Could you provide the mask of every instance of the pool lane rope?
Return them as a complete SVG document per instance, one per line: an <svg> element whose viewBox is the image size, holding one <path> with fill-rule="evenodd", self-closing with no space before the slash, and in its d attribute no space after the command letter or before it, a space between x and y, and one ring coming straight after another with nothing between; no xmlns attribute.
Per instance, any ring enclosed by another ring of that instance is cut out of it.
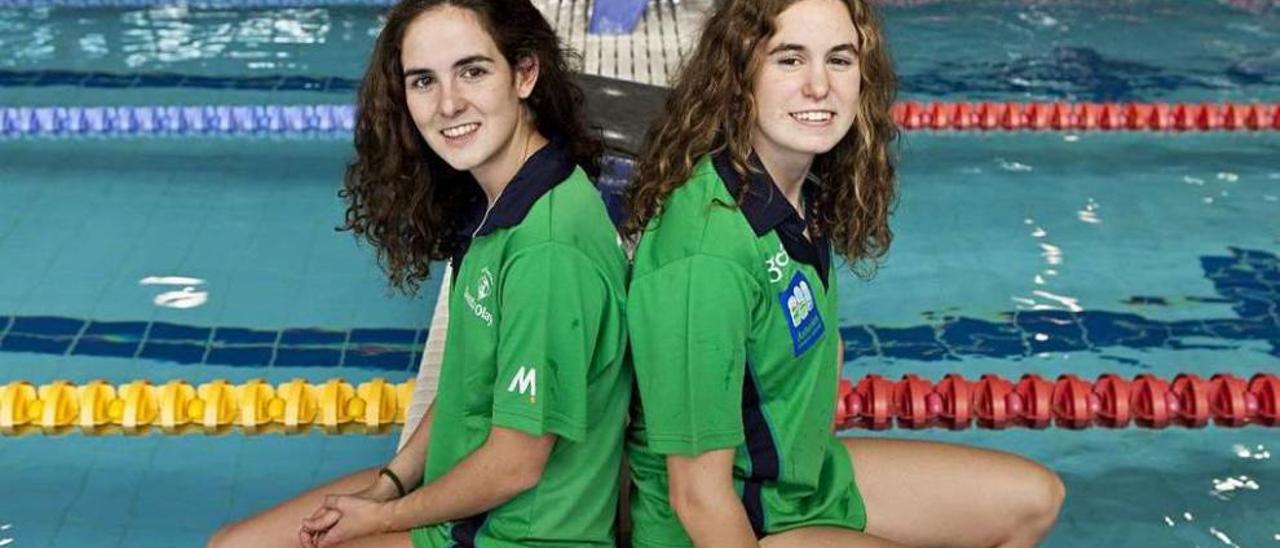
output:
<svg viewBox="0 0 1280 548"><path fill-rule="evenodd" d="M892 108L894 120L901 128L909 130L1003 131L1280 131L1280 103L1159 103L977 102L898 102Z"/></svg>
<svg viewBox="0 0 1280 548"><path fill-rule="evenodd" d="M896 382L871 374L856 382L841 380L834 423L836 429L945 428L956 430L968 428L1001 429L1012 427L1082 429L1091 427L1200 428L1212 423L1222 427L1280 426L1280 375L1260 373L1247 380L1226 373L1204 379L1194 374L1179 374L1171 382L1147 373L1128 380L1106 373L1092 383L1069 373L1052 382L1030 373L1015 383L992 374L973 382L953 372L936 384L911 374ZM415 382L393 383L379 378L355 385L336 378L317 385L298 378L275 386L259 378L236 385L219 379L196 386L179 379L156 385L141 379L117 386L101 379L78 385L62 380L38 386L19 380L0 386L0 433L9 436L31 433L59 434L78 429L85 434L144 434L154 429L167 434L198 432L215 435L238 429L245 433L282 432L299 434L317 426L325 433L384 433L394 425L404 424Z"/></svg>
<svg viewBox="0 0 1280 548"><path fill-rule="evenodd" d="M297 138L314 137L349 138L355 125L355 106L340 104L306 105L91 106L0 107L0 139L56 138L183 137L274 137ZM1134 131L1157 132L1242 131L1280 131L1280 103L1180 103L952 102L904 102L893 105L892 114L900 128L911 131Z"/></svg>
<svg viewBox="0 0 1280 548"><path fill-rule="evenodd" d="M1054 383L1034 374L1025 374L1016 383L989 373L972 382L955 373L946 375L936 385L911 373L896 382L870 374L855 384L843 378L839 390L836 415L836 428L888 429L896 423L897 427L913 429L936 427L958 430L973 427L996 430L1015 427L1042 429L1052 426L1067 429L1140 427L1158 429L1170 426L1201 428L1212 422L1221 427L1240 427L1252 424L1274 427L1280 426L1280 376L1259 372L1249 380L1220 372L1207 379L1188 373L1178 374L1171 382L1147 373L1127 380L1113 373L1103 374L1093 383L1072 374L1063 374Z"/></svg>
<svg viewBox="0 0 1280 548"><path fill-rule="evenodd" d="M414 386L414 381L396 384L378 378L356 385L335 378L317 385L298 378L275 386L257 378L238 385L217 379L195 386L183 380L172 380L156 386L143 379L115 386L104 380L94 380L80 386L63 380L38 386L22 381L13 381L0 388L0 434L15 435L36 431L60 433L77 428L87 434L122 433L143 433L152 428L172 434L200 431L212 434L225 432L237 427L247 433L271 431L302 432L316 425L328 433L358 432L381 433L394 424L403 424Z"/></svg>

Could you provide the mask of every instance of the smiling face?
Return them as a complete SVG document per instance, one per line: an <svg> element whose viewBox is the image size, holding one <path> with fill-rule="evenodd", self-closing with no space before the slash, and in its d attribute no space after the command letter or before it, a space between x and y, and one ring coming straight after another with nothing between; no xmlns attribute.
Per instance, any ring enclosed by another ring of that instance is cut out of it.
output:
<svg viewBox="0 0 1280 548"><path fill-rule="evenodd" d="M406 102L415 125L430 148L454 169L471 171L479 179L485 173L519 161L521 141L517 133L531 131L522 101L530 95L537 78L538 64L530 58L515 69L508 63L477 15L470 10L446 5L432 9L418 16L407 28L402 43L401 54Z"/></svg>
<svg viewBox="0 0 1280 548"><path fill-rule="evenodd" d="M831 150L846 134L854 122L859 96L861 79L858 61L858 36L846 4L838 0L802 0L791 5L777 17L775 33L764 47L760 67L753 79L754 97L757 113L752 135L752 144L757 153L778 163L807 164L814 156Z"/></svg>

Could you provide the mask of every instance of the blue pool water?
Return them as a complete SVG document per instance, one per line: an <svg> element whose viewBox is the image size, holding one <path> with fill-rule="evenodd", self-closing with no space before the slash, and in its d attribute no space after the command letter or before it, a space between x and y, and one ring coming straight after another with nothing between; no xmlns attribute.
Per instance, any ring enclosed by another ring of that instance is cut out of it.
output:
<svg viewBox="0 0 1280 548"><path fill-rule="evenodd" d="M848 344L845 375L1000 375L1236 373L1280 371L1280 134L912 134L904 136L895 244L876 278L865 283L845 273L838 325ZM351 144L337 140L0 140L0 381L248 380L410 378L437 289L430 281L416 299L389 293L369 248L332 229L342 219L337 190ZM908 98L1025 98L1277 101L1280 72L1275 60L1276 10L1248 13L1213 1L1021 4L944 2L888 10L891 38ZM148 10L0 10L0 105L347 101L377 21L373 9L216 10L163 8ZM383 461L394 452L394 433L380 436L270 435L0 438L0 546L197 546L218 525L259 510L322 480ZM1267 546L1280 542L1280 437L1272 428L1198 430L889 432L870 435L951 441L1013 451L1045 463L1064 477L1070 496L1047 546Z"/></svg>
<svg viewBox="0 0 1280 548"><path fill-rule="evenodd" d="M1280 9L1255 0L1251 12L1216 0L1073 0L1042 2L981 0L925 2L883 9L891 48L901 77L902 95L910 99L1036 99L1182 101L1276 101L1280 90ZM320 102L352 96L379 25L376 8L356 7L257 9L196 8L179 6L133 9L87 9L65 8L0 9L0 104L58 104L108 101L112 104L217 102Z"/></svg>

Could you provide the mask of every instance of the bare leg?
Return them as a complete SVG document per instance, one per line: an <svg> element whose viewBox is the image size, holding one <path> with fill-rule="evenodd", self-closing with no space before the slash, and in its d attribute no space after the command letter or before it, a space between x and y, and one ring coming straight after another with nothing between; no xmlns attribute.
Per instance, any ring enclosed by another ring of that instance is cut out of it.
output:
<svg viewBox="0 0 1280 548"><path fill-rule="evenodd" d="M398 532L366 536L349 540L335 546L335 548L412 548L412 541L408 532Z"/></svg>
<svg viewBox="0 0 1280 548"><path fill-rule="evenodd" d="M760 544L761 548L890 548L902 546L889 541L867 534L848 529L829 527L806 527L764 537Z"/></svg>
<svg viewBox="0 0 1280 548"><path fill-rule="evenodd" d="M853 462L856 480L868 512L867 533L911 546L1034 547L1053 527L1065 495L1065 487L1054 472L1030 460L1008 453L950 444L910 440L860 438L843 440Z"/></svg>
<svg viewBox="0 0 1280 548"><path fill-rule="evenodd" d="M350 494L361 490L376 482L379 468L369 468L350 474L330 483L314 488L269 509L240 521L228 524L215 533L208 543L211 548L248 547L283 547L296 548L298 544L298 533L302 520L308 517L322 505L325 496L331 494Z"/></svg>

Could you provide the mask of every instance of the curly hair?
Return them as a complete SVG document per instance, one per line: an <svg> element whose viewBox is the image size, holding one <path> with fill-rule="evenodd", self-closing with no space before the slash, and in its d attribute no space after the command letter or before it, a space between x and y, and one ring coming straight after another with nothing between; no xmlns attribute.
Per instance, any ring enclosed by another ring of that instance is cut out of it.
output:
<svg viewBox="0 0 1280 548"><path fill-rule="evenodd" d="M666 198L687 181L700 157L727 149L740 176L747 174L756 109L752 82L762 63L763 51L775 31L776 18L796 0L729 0L721 3L707 20L699 42L678 73L661 119L651 128L626 199L630 214L621 231L634 242L659 213ZM890 147L899 134L889 111L896 94L896 81L877 16L868 0L840 0L847 6L859 35L858 59L861 70L861 89L854 126L831 150L816 157L810 171L821 183L813 189L814 214L807 221L812 232L825 235L858 275L872 276L893 238L887 221L896 199L896 174ZM747 187L743 185L737 200L740 205Z"/></svg>
<svg viewBox="0 0 1280 548"><path fill-rule="evenodd" d="M402 0L388 11L386 24L379 35L358 94L354 136L355 158L347 166L340 196L346 201L345 221L339 230L348 230L375 246L379 264L389 277L391 286L411 295L416 293L422 280L428 278L430 261L448 258L460 250L467 237L458 233L465 220L460 214L485 197L470 173L454 170L428 146L412 120L405 98L401 49L406 29L417 17L439 6L453 6L474 11L510 66L525 58L536 58L540 69L534 89L524 101L540 134L563 138L574 161L594 179L598 176L603 145L599 136L587 125L583 92L571 76L570 60L577 56L562 46L553 29L529 0Z"/></svg>

